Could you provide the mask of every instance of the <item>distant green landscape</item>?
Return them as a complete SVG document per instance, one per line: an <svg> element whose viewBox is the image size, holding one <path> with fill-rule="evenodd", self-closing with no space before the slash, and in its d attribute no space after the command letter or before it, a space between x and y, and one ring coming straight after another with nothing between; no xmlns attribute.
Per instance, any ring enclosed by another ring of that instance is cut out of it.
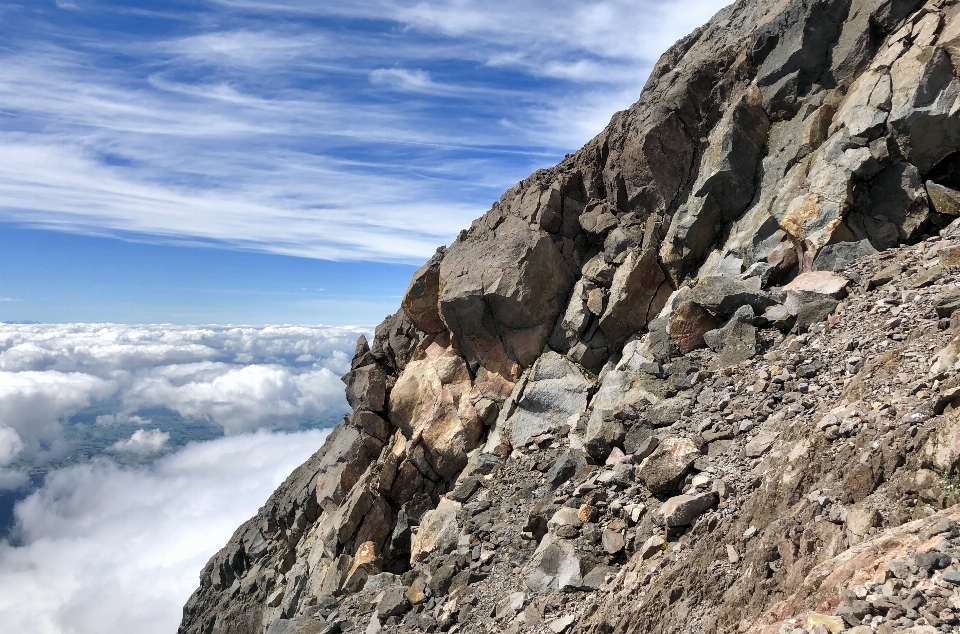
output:
<svg viewBox="0 0 960 634"><path fill-rule="evenodd" d="M143 422L102 424L97 422L98 417L110 415L122 411L121 404L115 400L106 400L94 404L80 411L64 422L64 438L70 447L62 457L41 463L22 459L8 466L28 473L32 479L54 470L88 461L99 456L108 456L120 464L132 465L149 463L192 442L207 441L224 436L223 429L215 423L200 419L185 418L175 411L162 407L143 408L129 414L141 418ZM158 430L169 434L169 439L161 451L146 455L118 452L109 448L116 443L130 438L132 433L141 428L147 430ZM333 412L324 416L300 421L297 429L320 429L334 427L340 420L344 412Z"/></svg>

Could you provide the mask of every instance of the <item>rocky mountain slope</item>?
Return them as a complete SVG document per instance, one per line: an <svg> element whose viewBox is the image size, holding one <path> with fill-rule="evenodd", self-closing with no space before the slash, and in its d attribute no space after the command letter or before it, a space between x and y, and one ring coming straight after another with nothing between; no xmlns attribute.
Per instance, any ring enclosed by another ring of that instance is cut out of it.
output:
<svg viewBox="0 0 960 634"><path fill-rule="evenodd" d="M960 630L960 372L960 119L960 5L950 0L740 0L662 55L639 99L579 152L521 182L415 274L399 311L378 327L373 344L361 339L345 382L353 412L208 563L184 611L181 633L461 632L935 632Z"/></svg>

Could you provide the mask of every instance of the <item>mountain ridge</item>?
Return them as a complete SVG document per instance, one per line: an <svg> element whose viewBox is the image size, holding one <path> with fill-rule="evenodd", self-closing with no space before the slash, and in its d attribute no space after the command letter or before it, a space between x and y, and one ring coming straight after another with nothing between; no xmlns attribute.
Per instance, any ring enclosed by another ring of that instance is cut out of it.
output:
<svg viewBox="0 0 960 634"><path fill-rule="evenodd" d="M205 567L199 588L185 607L180 632L437 631L781 631L789 619L810 631L882 627L908 629L918 625L901 606L860 605L882 584L790 595L819 566L842 568L844 553L870 553L900 584L884 597L935 583L937 601L949 598L953 532L958 498L949 480L959 460L952 439L955 359L956 218L960 213L960 7L946 0L740 0L670 48L656 64L638 100L575 154L519 183L415 273L398 312L381 323L371 344L361 337L345 382L352 413ZM905 543L945 522L944 566L890 566L876 543ZM864 400L875 368L891 365L889 344L903 350L905 380L924 387L883 386L875 408ZM952 627L953 605L921 615L921 627ZM882 441L896 447L878 463L866 448ZM816 447L825 462L800 468L794 463ZM821 537L809 543L791 533L790 523ZM726 541L726 568L709 557ZM912 351L919 332L936 350ZM750 566L737 581L725 578L735 565ZM914 505L892 505L899 495L914 495ZM554 590L581 592L560 603ZM731 583L728 595L706 584Z"/></svg>

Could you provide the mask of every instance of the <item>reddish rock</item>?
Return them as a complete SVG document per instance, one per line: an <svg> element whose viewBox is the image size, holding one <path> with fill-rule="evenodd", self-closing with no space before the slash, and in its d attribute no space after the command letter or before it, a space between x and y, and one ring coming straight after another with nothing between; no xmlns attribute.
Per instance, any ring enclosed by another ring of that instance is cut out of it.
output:
<svg viewBox="0 0 960 634"><path fill-rule="evenodd" d="M669 334L680 350L684 354L705 346L704 335L708 331L716 329L722 326L722 321L715 317L698 305L690 301L684 301L669 315Z"/></svg>

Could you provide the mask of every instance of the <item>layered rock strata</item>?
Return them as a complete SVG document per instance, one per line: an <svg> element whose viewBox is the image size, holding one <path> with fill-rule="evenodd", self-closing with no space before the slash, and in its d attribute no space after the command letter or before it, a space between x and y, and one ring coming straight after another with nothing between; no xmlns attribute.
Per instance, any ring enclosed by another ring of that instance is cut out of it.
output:
<svg viewBox="0 0 960 634"><path fill-rule="evenodd" d="M637 102L577 153L515 185L481 218L415 273L398 312L379 325L372 344L360 338L345 384L352 413L208 564L184 612L182 633L388 631L772 631L954 627L955 511L934 513L957 502L952 476L959 461L956 323L959 247L954 238L960 207L960 6L944 0L753 0L734 3L663 54ZM934 566L920 555L942 553Z"/></svg>

